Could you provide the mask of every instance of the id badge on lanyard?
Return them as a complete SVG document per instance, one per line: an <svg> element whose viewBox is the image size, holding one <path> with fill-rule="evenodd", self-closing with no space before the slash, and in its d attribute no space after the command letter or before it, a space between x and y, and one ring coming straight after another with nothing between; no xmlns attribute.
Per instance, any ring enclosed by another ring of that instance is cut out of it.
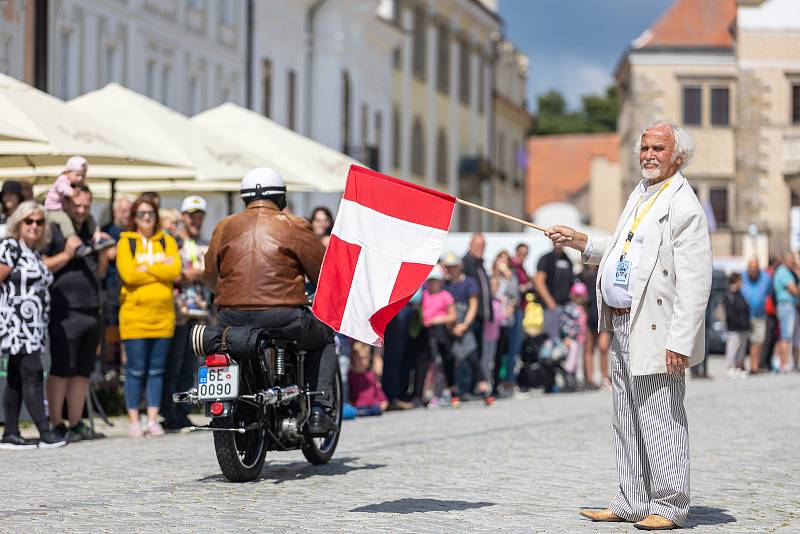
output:
<svg viewBox="0 0 800 534"><path fill-rule="evenodd" d="M627 286L630 277L631 267L631 262L623 257L621 257L617 263L615 269L615 273L614 284L617 285Z"/></svg>

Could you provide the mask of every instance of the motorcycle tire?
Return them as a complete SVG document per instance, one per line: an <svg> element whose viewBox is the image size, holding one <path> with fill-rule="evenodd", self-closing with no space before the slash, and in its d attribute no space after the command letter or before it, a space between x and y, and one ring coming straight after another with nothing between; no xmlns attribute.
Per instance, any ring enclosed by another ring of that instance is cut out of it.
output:
<svg viewBox="0 0 800 534"><path fill-rule="evenodd" d="M262 471L268 447L265 427L241 433L228 431L213 431L213 437L215 450L219 466L225 478L232 482L248 482L257 479ZM243 428L263 418L259 408L244 402L239 402L232 415L211 420L210 426L218 428ZM245 369L243 379L243 388L248 394L256 391L255 382L251 369Z"/></svg>
<svg viewBox="0 0 800 534"><path fill-rule="evenodd" d="M344 405L342 380L338 364L337 364L334 380L334 386L332 396L332 403L331 412L334 418L335 430L331 431L326 437L313 437L306 434L306 441L308 444L302 448L302 453L309 462L315 465L323 465L328 463L332 457L335 451L341 431L343 405Z"/></svg>

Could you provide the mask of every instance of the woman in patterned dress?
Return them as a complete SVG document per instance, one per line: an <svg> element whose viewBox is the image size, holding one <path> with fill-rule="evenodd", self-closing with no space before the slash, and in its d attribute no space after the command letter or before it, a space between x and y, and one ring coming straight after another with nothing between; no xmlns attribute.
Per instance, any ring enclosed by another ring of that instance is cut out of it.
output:
<svg viewBox="0 0 800 534"><path fill-rule="evenodd" d="M50 303L49 288L53 281L53 275L44 264L38 251L47 241L47 229L43 207L35 202L28 201L21 203L8 220L7 226L8 236L0 241L0 355L7 363L7 384L3 396L3 404L5 419L5 429L0 445L2 449L48 448L64 446L64 438L50 429L45 413L43 394L43 369L40 356L45 344ZM21 437L18 426L18 420L23 400L40 433L39 442Z"/></svg>

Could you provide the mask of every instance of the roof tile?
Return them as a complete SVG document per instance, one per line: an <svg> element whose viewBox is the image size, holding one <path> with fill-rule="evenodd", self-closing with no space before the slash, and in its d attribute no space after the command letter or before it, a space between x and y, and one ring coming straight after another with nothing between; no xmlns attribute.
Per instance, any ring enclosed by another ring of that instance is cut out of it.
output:
<svg viewBox="0 0 800 534"><path fill-rule="evenodd" d="M736 17L736 0L676 0L665 13L632 43L634 49L661 48L732 48L734 43L731 31Z"/></svg>

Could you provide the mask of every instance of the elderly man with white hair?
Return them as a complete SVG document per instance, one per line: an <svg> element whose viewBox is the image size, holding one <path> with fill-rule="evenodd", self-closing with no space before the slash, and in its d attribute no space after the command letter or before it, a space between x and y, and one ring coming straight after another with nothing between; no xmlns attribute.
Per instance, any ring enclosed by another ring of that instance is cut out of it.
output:
<svg viewBox="0 0 800 534"><path fill-rule="evenodd" d="M555 226L547 234L557 246L568 246L581 251L585 262L599 265L597 284L599 329L614 332L612 378L614 444L619 485L618 492L605 510L582 510L580 514L594 521L628 521L641 530L663 530L684 526L690 504L688 424L684 407L685 369L701 362L704 357L704 315L711 288L711 249L706 217L691 186L680 172L688 163L694 150L693 140L684 130L669 122L657 121L644 130L636 144L643 179L632 192L612 238L596 240L565 226Z"/></svg>

